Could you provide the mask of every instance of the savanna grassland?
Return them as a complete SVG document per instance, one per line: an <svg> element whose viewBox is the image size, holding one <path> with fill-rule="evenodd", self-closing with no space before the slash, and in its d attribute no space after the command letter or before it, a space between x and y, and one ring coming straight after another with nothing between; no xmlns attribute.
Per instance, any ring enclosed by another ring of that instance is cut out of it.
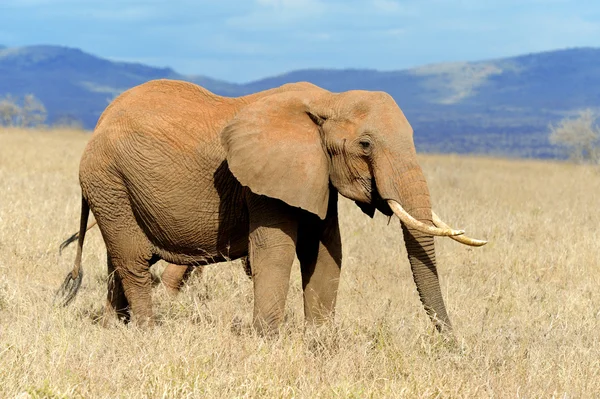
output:
<svg viewBox="0 0 600 399"><path fill-rule="evenodd" d="M600 397L600 173L595 168L561 163L427 155L420 158L430 185L434 208L445 220L475 237L491 241L482 248L468 248L448 239L436 239L442 287L457 339L451 344L434 332L416 294L397 221L378 215L371 221L351 201L342 200L341 213L344 263L335 321L326 329L304 333L299 269L294 266L285 325L277 339L260 338L251 330L252 284L237 261L206 267L202 276L193 277L177 298L169 298L160 284L153 289L158 326L148 332L131 326L101 327L96 321L103 308L106 291L105 250L98 229L89 232L84 249L84 281L78 297L68 308L52 307L53 295L71 266L75 255L74 245L58 257L58 243L78 229L80 206L77 165L88 136L82 132L0 130L0 397L82 397L177 397L353 398L522 397ZM154 265L157 275L164 264Z"/></svg>

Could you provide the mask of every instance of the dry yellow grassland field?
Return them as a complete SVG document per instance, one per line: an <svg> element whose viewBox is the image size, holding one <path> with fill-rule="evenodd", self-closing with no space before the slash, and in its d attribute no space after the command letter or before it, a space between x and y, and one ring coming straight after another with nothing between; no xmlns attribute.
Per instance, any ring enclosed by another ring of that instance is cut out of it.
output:
<svg viewBox="0 0 600 399"><path fill-rule="evenodd" d="M76 300L67 309L52 306L53 295L74 261L75 245L58 257L58 244L78 228L80 208L78 161L89 136L82 132L0 130L0 397L94 398L99 397L198 398L202 397L329 398L455 398L554 397L587 398L600 397L600 172L591 167L551 162L494 159L480 157L423 155L420 159L429 183L435 209L444 219L472 236L491 241L482 248L468 248L449 239L436 238L442 288L458 342L449 344L434 332L416 294L397 219L389 223L381 214L370 220L351 201L342 200L341 211L344 263L335 321L326 329L304 333L299 268L294 266L285 325L277 339L260 338L251 330L252 286L238 262L207 266L202 278L193 278L178 297L170 300L160 285L153 290L158 326L148 332L131 326L100 327L95 321L102 311L106 293L105 249L97 228L88 234L84 249L84 282ZM164 263L152 267L159 272Z"/></svg>

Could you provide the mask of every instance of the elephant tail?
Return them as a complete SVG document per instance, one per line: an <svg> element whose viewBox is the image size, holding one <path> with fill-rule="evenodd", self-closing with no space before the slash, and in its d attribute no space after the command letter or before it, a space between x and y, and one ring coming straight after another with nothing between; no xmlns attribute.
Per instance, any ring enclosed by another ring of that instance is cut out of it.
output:
<svg viewBox="0 0 600 399"><path fill-rule="evenodd" d="M62 255L62 251L68 246L79 239L80 233L78 230L77 232L72 235L60 244L59 251L59 256ZM89 225L87 227L85 231L87 232L97 225L97 224L96 220Z"/></svg>
<svg viewBox="0 0 600 399"><path fill-rule="evenodd" d="M81 265L83 245L86 233L95 223L89 227L87 226L89 215L89 206L87 200L82 197L82 203L80 221L80 227L79 232L69 238L61 245L61 249L65 247L71 242L78 240L77 253L73 269L67 275L64 281L55 296L55 303L58 302L63 306L68 305L75 297L81 285L83 275L83 271Z"/></svg>

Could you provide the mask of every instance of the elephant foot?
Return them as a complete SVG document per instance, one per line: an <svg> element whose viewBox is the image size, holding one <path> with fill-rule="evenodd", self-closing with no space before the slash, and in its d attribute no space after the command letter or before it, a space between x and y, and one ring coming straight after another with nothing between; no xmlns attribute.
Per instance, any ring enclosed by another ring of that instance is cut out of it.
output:
<svg viewBox="0 0 600 399"><path fill-rule="evenodd" d="M120 323L127 324L131 321L131 316L128 308L115 309L114 305L111 301L107 300L103 314L100 318L99 323L102 327L107 328L113 325L122 324Z"/></svg>
<svg viewBox="0 0 600 399"><path fill-rule="evenodd" d="M253 327L257 334L262 337L267 338L278 338L280 331L279 327L281 323L270 323L262 319L255 319L253 322Z"/></svg>

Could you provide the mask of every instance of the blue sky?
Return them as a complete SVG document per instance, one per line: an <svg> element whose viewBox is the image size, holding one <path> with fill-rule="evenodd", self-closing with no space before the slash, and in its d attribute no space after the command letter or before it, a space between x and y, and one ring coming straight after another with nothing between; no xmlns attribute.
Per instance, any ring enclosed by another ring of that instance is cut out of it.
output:
<svg viewBox="0 0 600 399"><path fill-rule="evenodd" d="M594 0L357 0L128 0L0 0L0 44L10 46L54 44L80 48L87 52L109 59L140 62L156 66L169 66L182 73L203 75L238 82L243 82L302 68L364 68L394 70L438 62L481 60L570 47L592 46L600 48L600 1Z"/></svg>

